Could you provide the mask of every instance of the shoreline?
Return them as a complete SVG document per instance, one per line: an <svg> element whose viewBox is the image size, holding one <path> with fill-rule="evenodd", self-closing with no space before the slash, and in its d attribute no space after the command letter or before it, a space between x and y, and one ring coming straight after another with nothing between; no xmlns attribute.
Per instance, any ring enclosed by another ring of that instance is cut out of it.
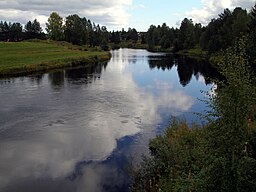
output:
<svg viewBox="0 0 256 192"><path fill-rule="evenodd" d="M111 53L108 51L102 51L94 50L82 51L73 47L68 47L65 45L59 45L55 43L39 42L33 44L25 42L20 44L17 43L7 44L2 43L0 49L1 53L0 58L3 60L0 64L0 79L7 78L16 77L28 75L40 72L47 72L51 70L79 66L87 66L98 63L103 62L107 62L111 57ZM30 53L26 56L24 53L26 51ZM40 48L42 45L47 47ZM29 48L29 51L25 50Z"/></svg>
<svg viewBox="0 0 256 192"><path fill-rule="evenodd" d="M29 65L27 66L23 66L15 68L8 69L0 71L0 79L7 78L24 76L42 72L46 73L52 70L58 69L62 69L70 67L83 66L87 66L98 63L107 62L111 57L111 53L107 53L103 55L98 55L90 56L82 58L68 58L63 60L55 61L51 61L43 63Z"/></svg>

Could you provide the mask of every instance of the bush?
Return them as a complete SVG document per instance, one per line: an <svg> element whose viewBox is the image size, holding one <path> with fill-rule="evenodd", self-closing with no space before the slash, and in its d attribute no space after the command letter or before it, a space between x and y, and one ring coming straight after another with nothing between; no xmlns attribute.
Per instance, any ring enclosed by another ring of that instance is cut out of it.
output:
<svg viewBox="0 0 256 192"><path fill-rule="evenodd" d="M246 191L256 191L256 144L256 125L253 117L255 117L255 89L253 76L245 52L246 39L243 38L237 42L235 47L227 50L223 55L222 61L219 64L222 74L226 79L223 81L217 81L218 89L214 90L216 94L210 94L207 102L213 110L207 112L206 116L209 121L207 125L201 127L195 126L190 127L183 121L178 121L174 119L163 135L157 137L150 141L149 148L151 152L151 156L144 159L133 176L134 180L132 191L199 191L218 192L235 191L239 192Z"/></svg>

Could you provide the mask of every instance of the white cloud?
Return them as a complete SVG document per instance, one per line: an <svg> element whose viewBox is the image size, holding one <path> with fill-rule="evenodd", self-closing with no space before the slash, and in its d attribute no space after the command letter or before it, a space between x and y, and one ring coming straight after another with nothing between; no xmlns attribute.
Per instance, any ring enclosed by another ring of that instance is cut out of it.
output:
<svg viewBox="0 0 256 192"><path fill-rule="evenodd" d="M21 100L11 105L7 101L10 96L6 97L2 96L1 109L4 109L7 114L17 115L17 108L26 108L31 110L35 107L40 109L41 104L40 101L45 98L45 111L38 113L25 112L13 122L7 121L1 125L1 134L6 135L12 135L13 141L0 140L0 181L0 190L6 186L12 186L13 182L25 180L28 178L39 178L44 177L56 179L64 177L72 173L77 162L82 161L101 161L106 159L110 155L117 146L117 140L127 136L135 135L140 132L146 132L146 138L154 129L156 124L161 122L161 117L159 113L160 108L168 109L173 115L178 115L189 110L194 103L194 99L181 90L169 86L166 82L156 81L152 85L159 94L154 94L146 88L144 89L138 86L134 81L131 73L126 71L130 59L138 59L143 62L147 62L145 55L151 54L144 50L139 50L127 51L127 49L117 51L113 52L113 56L107 68L108 76L103 72L100 80L97 86L89 86L85 89L74 89L70 90L67 88L65 96L61 93L49 93L45 87L48 81L47 76L43 79L42 85L31 88L30 82L27 78L12 85L14 89L9 89L8 95L17 95ZM90 180L85 182L84 185L91 188L101 181L97 179L93 184ZM90 169L86 169L85 174L92 175L93 178L98 177L97 171L92 173ZM32 89L32 94L28 94L28 86ZM15 86L22 86L22 89L16 89ZM38 92L33 90L42 89ZM14 90L15 94L11 91Z"/></svg>
<svg viewBox="0 0 256 192"><path fill-rule="evenodd" d="M145 9L146 7L146 6L142 4L137 4L139 5L134 5L130 8L133 9Z"/></svg>
<svg viewBox="0 0 256 192"><path fill-rule="evenodd" d="M13 22L20 22L24 24L29 20L38 19L40 23L44 26L45 23L51 12L55 11L59 13L63 18L71 14L77 14L83 17L90 19L95 22L108 27L127 27L130 15L128 13L126 9L133 6L132 0L121 0L117 1L113 0L75 0L71 1L67 0L55 0L57 1L47 0L43 1L39 0L0 0L0 19Z"/></svg>
<svg viewBox="0 0 256 192"><path fill-rule="evenodd" d="M202 23L203 25L207 25L213 17L214 18L219 17L217 16L221 13L222 13L225 8L233 9L236 7L240 7L245 8L249 10L251 9L255 2L255 0L201 0L201 2L203 6L201 9L196 8L192 8L192 10L186 13L185 16L192 19L194 22L195 23Z"/></svg>

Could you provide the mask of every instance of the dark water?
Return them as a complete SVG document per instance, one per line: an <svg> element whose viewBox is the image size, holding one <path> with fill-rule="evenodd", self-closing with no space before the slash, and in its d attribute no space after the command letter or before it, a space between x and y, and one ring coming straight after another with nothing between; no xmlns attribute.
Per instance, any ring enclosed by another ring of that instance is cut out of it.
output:
<svg viewBox="0 0 256 192"><path fill-rule="evenodd" d="M18 78L0 80L0 191L21 191L32 192L71 191L79 192L86 191L90 192L99 191L128 191L130 181L127 175L127 170L131 162L136 163L140 158L142 153L147 153L147 147L148 139L161 132L168 123L171 116L184 117L190 122L202 122L192 113L203 111L205 107L203 102L197 101L204 96L199 90L209 90L211 86L206 77L212 77L216 75L213 69L206 63L182 57L178 58L162 54L150 53L144 50L121 49L113 52L111 61L88 68L78 68L55 71L47 74Z"/></svg>

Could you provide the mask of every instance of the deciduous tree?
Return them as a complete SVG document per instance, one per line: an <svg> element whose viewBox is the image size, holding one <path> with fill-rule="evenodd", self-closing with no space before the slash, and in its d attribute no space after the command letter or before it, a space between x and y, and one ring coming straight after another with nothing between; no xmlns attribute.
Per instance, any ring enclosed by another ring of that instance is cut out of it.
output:
<svg viewBox="0 0 256 192"><path fill-rule="evenodd" d="M52 12L50 15L49 19L48 17L48 22L46 24L46 30L48 34L48 37L53 40L63 40L64 36L63 25L63 20L61 16L59 16L59 14L55 12Z"/></svg>

